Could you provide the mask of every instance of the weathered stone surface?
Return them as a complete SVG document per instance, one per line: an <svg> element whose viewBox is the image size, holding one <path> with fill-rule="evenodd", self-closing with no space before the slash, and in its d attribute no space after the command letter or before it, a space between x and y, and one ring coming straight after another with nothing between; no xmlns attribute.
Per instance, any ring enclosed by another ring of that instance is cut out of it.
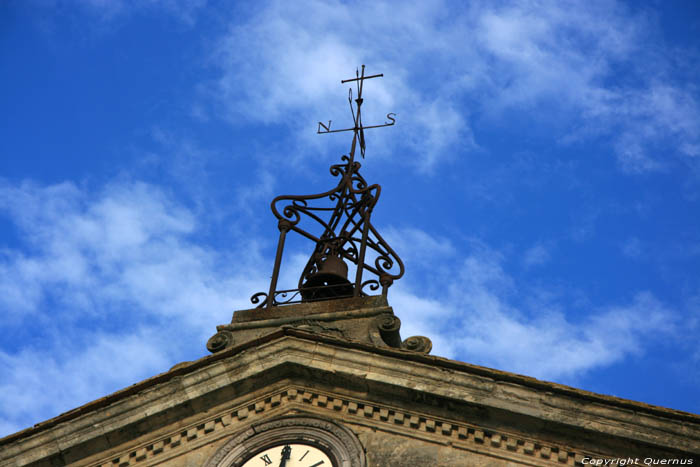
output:
<svg viewBox="0 0 700 467"><path fill-rule="evenodd" d="M217 333L208 340L207 347L212 353L246 342L252 341L283 327L292 327L309 331L372 344L410 350L420 353L429 353L432 345L429 339L423 336L414 336L402 341L399 332L401 324L400 319L395 316L385 297L381 296L359 297L303 303L281 307L259 308L234 312L231 323L217 326Z"/></svg>
<svg viewBox="0 0 700 467"><path fill-rule="evenodd" d="M202 466L226 441L257 423L288 414L307 414L336 420L356 433L365 447L368 466L405 465L574 465L574 460L588 457L693 458L700 456L700 416L600 395L534 379L449 360L292 327L282 327L245 344L231 347L157 376L24 431L0 440L0 466L41 466L64 465L89 466L145 465Z"/></svg>

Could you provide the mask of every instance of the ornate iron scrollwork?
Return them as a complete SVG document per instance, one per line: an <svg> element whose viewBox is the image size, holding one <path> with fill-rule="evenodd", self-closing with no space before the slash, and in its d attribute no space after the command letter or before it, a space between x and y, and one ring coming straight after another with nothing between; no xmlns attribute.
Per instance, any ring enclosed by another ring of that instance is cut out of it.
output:
<svg viewBox="0 0 700 467"><path fill-rule="evenodd" d="M364 129L393 125L396 120L392 117L392 123L363 127L361 122L362 84L364 80L381 76L377 75L365 77L363 65L362 74L346 81L357 81L358 96L353 105L352 92L349 97L355 127L344 130L329 130L330 126L319 124L319 133L350 131L354 132L350 153L341 157L342 163L330 166L330 175L341 178L336 187L326 192L313 195L284 195L276 197L271 204L272 212L278 220L280 235L269 292L259 292L250 297L253 304L270 307L300 301L310 301L366 295L366 290L375 291L381 287L383 296L395 280L399 279L404 273L404 265L399 257L378 232L371 222L371 213L380 196L381 188L378 184L369 185L359 172L361 164L355 160L355 150L359 140L363 157L365 148ZM297 289L277 290L277 285L286 235L290 230L314 242L314 249L300 276ZM355 280L348 279L348 263L354 265ZM370 273L377 277L368 280L364 279L365 273ZM321 125L328 131L320 132Z"/></svg>

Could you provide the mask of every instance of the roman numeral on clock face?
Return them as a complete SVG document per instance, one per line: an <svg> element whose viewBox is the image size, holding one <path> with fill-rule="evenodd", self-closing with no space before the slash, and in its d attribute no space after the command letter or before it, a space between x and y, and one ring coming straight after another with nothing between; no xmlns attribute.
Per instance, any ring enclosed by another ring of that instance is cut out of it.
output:
<svg viewBox="0 0 700 467"><path fill-rule="evenodd" d="M267 454L264 455L259 458L262 459L265 464L265 466L273 464L272 463L272 461Z"/></svg>
<svg viewBox="0 0 700 467"><path fill-rule="evenodd" d="M322 460L308 467L316 467L322 465L320 464L324 464L324 461Z"/></svg>

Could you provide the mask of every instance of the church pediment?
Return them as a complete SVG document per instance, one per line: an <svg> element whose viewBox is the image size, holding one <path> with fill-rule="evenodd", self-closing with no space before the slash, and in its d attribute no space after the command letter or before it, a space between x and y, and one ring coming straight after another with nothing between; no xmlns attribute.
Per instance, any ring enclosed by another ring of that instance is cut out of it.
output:
<svg viewBox="0 0 700 467"><path fill-rule="evenodd" d="M293 328L283 328L247 346L238 346L190 363L18 434L22 435L3 450L4 464L15 455L34 465L139 465L169 459L208 458L231 437L252 424L287 415L304 414L337 421L357 433L370 456L388 455L390 445L410 456L432 452L441 459L475 455L521 463L571 465L587 456L601 456L622 445L629 456L674 456L683 451L699 453L700 427L698 416L593 394L524 377L403 350L378 347Z"/></svg>

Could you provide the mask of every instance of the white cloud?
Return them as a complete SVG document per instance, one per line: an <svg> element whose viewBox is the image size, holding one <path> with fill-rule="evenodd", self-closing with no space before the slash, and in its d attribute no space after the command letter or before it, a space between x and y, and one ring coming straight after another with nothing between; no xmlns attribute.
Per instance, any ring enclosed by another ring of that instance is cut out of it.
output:
<svg viewBox="0 0 700 467"><path fill-rule="evenodd" d="M470 330L459 342L461 354L484 362L489 366L535 376L541 378L574 381L588 371L620 361L632 354L643 353L644 340L655 336L660 332L668 331L672 313L648 293L640 293L628 304L594 311L585 320L573 321L564 313L557 310L539 310L537 316L529 317L520 315L496 297L492 297L492 306L480 309L479 318L472 317L464 327Z"/></svg>
<svg viewBox="0 0 700 467"><path fill-rule="evenodd" d="M420 91L414 84L420 78L409 65L420 56L441 49L441 34L426 40L435 30L435 23L444 19L440 9L432 6L411 6L378 2L364 2L358 6L337 2L309 1L304 4L290 4L286 2L271 2L244 24L233 26L218 48L216 60L223 72L211 94L224 104L225 111L233 121L258 121L264 123L285 123L293 126L298 133L313 135L317 120L333 120L333 128L348 127L351 121L346 101L347 85L341 85L339 80L351 77L356 67L363 63L369 65L368 74L383 72L387 78L367 81L364 91L366 101L363 111L363 121L367 124L386 122L386 113L396 112L399 124L386 132L374 130L367 134L373 157L380 156L387 148L384 133L391 130L392 140L401 139L423 157L413 162L426 170L446 154L443 150L453 144L473 145L471 133L462 112L458 110L446 88L436 87ZM355 13L359 7L365 12L360 18Z"/></svg>
<svg viewBox="0 0 700 467"><path fill-rule="evenodd" d="M400 228L390 227L384 230L383 236L390 245L404 260L419 263L424 266L433 266L456 251L450 240L444 237L428 235L425 231L415 228Z"/></svg>
<svg viewBox="0 0 700 467"><path fill-rule="evenodd" d="M0 183L0 213L6 212L25 242L14 248L5 248L0 258L0 307L3 331L24 337L3 343L0 353L2 402L0 406L0 425L13 429L49 417L161 371L178 361L206 355L205 342L215 331L215 325L229 320L233 309L251 308L248 298L253 292L266 289L266 268L262 267L255 240L237 249L215 251L195 243L192 237L200 227L191 212L153 186L137 182L119 182L94 193L69 183L43 187L32 183L15 184ZM172 346L172 339L177 337L181 345Z"/></svg>
<svg viewBox="0 0 700 467"><path fill-rule="evenodd" d="M545 103L557 102L554 111L574 126L562 140L576 139L579 134L610 136L622 169L629 172L644 172L662 169L668 158L667 154L657 154L647 146L671 139L671 143L678 155L692 155L700 137L700 105L696 92L681 82L673 83L666 78L672 63L652 53L649 47L642 48L654 33L651 23L643 16L636 16L616 2L593 2L581 7L563 3L545 6L535 2L513 2L507 6L487 11L481 16L479 38L487 55L497 60L488 73L498 76L494 91L496 108L504 112L514 108L540 110L552 109ZM578 113L581 118L572 117Z"/></svg>
<svg viewBox="0 0 700 467"><path fill-rule="evenodd" d="M3 376L0 386L3 397L0 401L0 422L18 430L26 427L21 425L29 420L40 421L48 414L57 415L82 403L99 398L123 387L126 382L134 383L157 372L167 370L172 359L167 333L159 333L155 330L134 329L132 334L121 335L98 332L81 339L63 338L54 343L49 353L42 349L25 348L15 353L0 351L0 366Z"/></svg>
<svg viewBox="0 0 700 467"><path fill-rule="evenodd" d="M340 115L349 120L342 86L337 82L362 62L370 66L369 72L385 72L386 79L367 82L366 122L382 122L387 111L397 112L399 121L390 136L413 154L408 160L421 170L430 170L459 149L477 149L479 136L472 131L473 122L486 118L501 121L514 112L526 112L531 126L555 127L554 139L565 142L602 135L607 136L623 170L631 172L657 171L670 161L668 154L654 153L653 146L661 141L671 144L677 157L694 157L700 144L700 105L693 87L666 78L675 65L656 50L665 48L655 35L653 22L614 1L575 3L507 2L496 5L490 2L475 2L466 7L441 2L419 3L361 2L353 3L308 1L300 3L270 1L243 23L234 25L220 43L216 61L222 71L213 92L232 120L291 124L299 134L310 139L316 120L334 119L334 125L342 126ZM386 132L376 131L369 136L373 157L387 152ZM655 47L645 46L652 39Z"/></svg>
<svg viewBox="0 0 700 467"><path fill-rule="evenodd" d="M433 268L424 272L432 275L431 282L440 284L440 288L433 287L429 290L416 284L399 283L390 291L392 307L405 324L401 331L404 337L415 334L426 335L435 341L433 354L550 380L564 381L572 384L581 376L592 370L621 361L631 355L643 353L653 339L674 332L673 313L649 292L638 292L628 304L606 305L588 311L582 317L563 300L560 293L531 289L525 284L516 282L503 268L504 256L477 242L470 245L471 253L436 273ZM422 290L420 297L409 290Z"/></svg>

